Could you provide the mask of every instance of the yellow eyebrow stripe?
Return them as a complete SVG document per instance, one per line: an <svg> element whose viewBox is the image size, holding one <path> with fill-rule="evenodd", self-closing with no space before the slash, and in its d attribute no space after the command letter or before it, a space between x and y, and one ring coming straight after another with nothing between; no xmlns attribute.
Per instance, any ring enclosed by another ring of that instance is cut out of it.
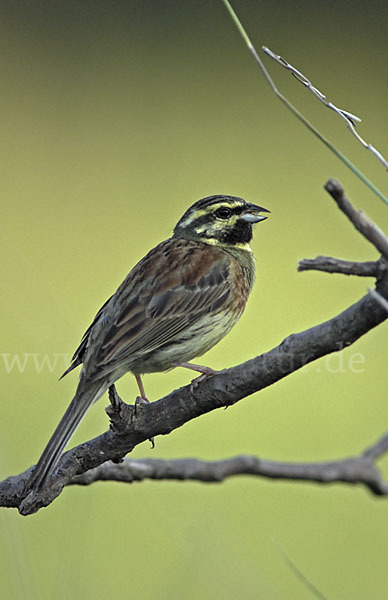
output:
<svg viewBox="0 0 388 600"><path fill-rule="evenodd" d="M205 214L210 212L214 212L218 209L224 207L231 208L231 209L239 207L243 207L243 204L240 202L231 202L221 201L211 205L205 209L202 209L201 214Z"/></svg>
<svg viewBox="0 0 388 600"><path fill-rule="evenodd" d="M209 206L205 208L198 209L193 212L183 221L181 225L184 226L189 222L193 222L202 216L213 213L220 208L225 207L232 209L238 207L243 207L243 204L240 202L234 202L220 201Z"/></svg>

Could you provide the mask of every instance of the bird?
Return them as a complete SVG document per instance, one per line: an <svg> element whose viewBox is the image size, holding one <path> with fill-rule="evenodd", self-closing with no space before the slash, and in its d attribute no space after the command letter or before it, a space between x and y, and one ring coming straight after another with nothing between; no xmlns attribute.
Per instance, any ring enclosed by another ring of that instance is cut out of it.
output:
<svg viewBox="0 0 388 600"><path fill-rule="evenodd" d="M189 207L177 223L170 238L154 247L129 273L117 290L98 311L92 323L85 333L63 377L82 364L79 381L74 397L44 450L29 480L28 489L38 492L54 471L64 449L89 407L107 391L111 392L116 381L129 371L135 376L143 403L148 401L142 379L143 374L167 371L179 366L187 368L207 376L215 372L211 368L191 363L192 359L203 354L219 342L237 322L244 310L255 279L255 262L250 246L253 225L266 219L270 211L236 196L214 195L199 200Z"/></svg>

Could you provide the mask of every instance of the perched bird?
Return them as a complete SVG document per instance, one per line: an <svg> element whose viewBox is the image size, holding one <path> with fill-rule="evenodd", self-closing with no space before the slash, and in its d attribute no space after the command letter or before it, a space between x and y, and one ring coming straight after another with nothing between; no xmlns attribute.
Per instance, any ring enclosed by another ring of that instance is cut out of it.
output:
<svg viewBox="0 0 388 600"><path fill-rule="evenodd" d="M187 362L195 357L200 356L220 341L236 323L244 309L255 278L255 263L249 244L252 237L252 225L267 218L259 214L269 210L249 203L238 197L218 195L199 200L186 211L175 227L172 237L153 248L130 272L117 290L102 307L85 333L64 376L79 365L83 364L77 389L72 401L46 447L32 474L29 484L30 489L38 490L53 471L63 450L88 408L108 390L124 373L131 372L136 378L142 399L148 402L141 378L142 374L166 371L180 365L207 375L214 370Z"/></svg>

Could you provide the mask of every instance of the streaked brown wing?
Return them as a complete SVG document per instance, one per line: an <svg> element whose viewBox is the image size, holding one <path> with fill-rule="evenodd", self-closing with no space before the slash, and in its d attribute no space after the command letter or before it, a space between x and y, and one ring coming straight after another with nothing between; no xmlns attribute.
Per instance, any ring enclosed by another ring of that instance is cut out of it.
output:
<svg viewBox="0 0 388 600"><path fill-rule="evenodd" d="M105 372L113 370L124 361L150 352L177 339L183 330L209 312L216 312L228 303L231 288L230 273L231 257L218 249L193 242L178 240L173 238L157 247L137 265L117 292L116 315L114 323L110 322L99 351L96 366ZM151 279L149 274L151 265L154 275Z"/></svg>
<svg viewBox="0 0 388 600"><path fill-rule="evenodd" d="M88 344L89 338L93 328L98 322L102 316L106 307L113 297L111 296L103 305L99 310L96 315L93 321L84 334L79 345L75 351L72 357L70 366L64 372L59 379L61 379L64 377L83 362L85 352Z"/></svg>

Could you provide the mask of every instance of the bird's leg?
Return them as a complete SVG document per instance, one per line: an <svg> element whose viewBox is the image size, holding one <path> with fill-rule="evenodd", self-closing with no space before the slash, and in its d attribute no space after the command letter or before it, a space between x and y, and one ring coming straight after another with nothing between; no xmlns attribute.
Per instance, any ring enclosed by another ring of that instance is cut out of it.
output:
<svg viewBox="0 0 388 600"><path fill-rule="evenodd" d="M147 404L151 403L150 402L145 393L145 392L142 380L140 375L135 375L136 381L140 392L141 398L141 400L139 400L139 403Z"/></svg>
<svg viewBox="0 0 388 600"><path fill-rule="evenodd" d="M136 414L136 410L139 405L150 404L150 402L145 393L145 392L142 380L140 375L135 375L136 381L138 385L140 393L140 394L141 395L136 397L135 406L135 412ZM154 438L153 437L149 439L152 449L156 446L155 445Z"/></svg>
<svg viewBox="0 0 388 600"><path fill-rule="evenodd" d="M174 366L177 366L189 369L198 372L202 374L202 376L206 376L213 375L217 373L217 371L209 367L204 366L191 363L181 362L177 363L174 363Z"/></svg>
<svg viewBox="0 0 388 600"><path fill-rule="evenodd" d="M178 366L192 370L201 373L201 375L192 380L191 385L191 391L202 381L208 376L216 374L218 372L208 367L191 363L181 362L179 363L174 363L174 366Z"/></svg>

